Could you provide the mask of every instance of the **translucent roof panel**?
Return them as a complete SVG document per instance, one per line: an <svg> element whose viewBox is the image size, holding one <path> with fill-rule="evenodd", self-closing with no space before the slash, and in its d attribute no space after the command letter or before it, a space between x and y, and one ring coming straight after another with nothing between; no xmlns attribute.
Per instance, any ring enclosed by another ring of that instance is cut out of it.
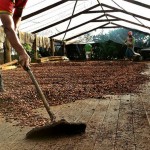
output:
<svg viewBox="0 0 150 150"><path fill-rule="evenodd" d="M89 32L96 32L101 29L108 30L107 27L122 27L134 29L143 32L150 34L150 0L92 0L57 0L53 1L47 0L38 0L34 1L28 0L26 8L24 9L22 21L20 28L21 31L35 33L42 36L51 37L62 40L71 40L85 34Z"/></svg>

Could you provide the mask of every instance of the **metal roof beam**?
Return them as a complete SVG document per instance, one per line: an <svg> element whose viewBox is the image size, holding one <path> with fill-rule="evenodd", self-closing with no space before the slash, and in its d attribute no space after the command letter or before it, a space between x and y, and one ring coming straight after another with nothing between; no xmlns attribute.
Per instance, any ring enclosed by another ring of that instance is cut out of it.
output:
<svg viewBox="0 0 150 150"><path fill-rule="evenodd" d="M50 38L52 38L67 32L75 29L82 26L87 24L97 19L99 19L105 16L103 15L100 16L95 18L94 18L88 21L78 25L67 30L60 32L57 34L50 36Z"/></svg>
<svg viewBox="0 0 150 150"><path fill-rule="evenodd" d="M104 13L104 11L102 10L92 10L94 11L89 11L85 12L86 14L91 13ZM105 10L105 13L118 12L120 12L120 10Z"/></svg>
<svg viewBox="0 0 150 150"><path fill-rule="evenodd" d="M39 29L32 32L33 33L37 33L52 27L59 24L64 22L65 21L70 20L68 19L74 18L86 12L87 11L88 11L95 8L99 6L99 4L97 4L87 9L85 9L85 10L73 15L74 16L70 16L66 18L54 23Z"/></svg>
<svg viewBox="0 0 150 150"><path fill-rule="evenodd" d="M90 30L82 33L74 36L64 40L67 41L71 40L80 36L88 33L93 31L97 29L103 28L105 26L109 24L110 23L105 23L105 24Z"/></svg>
<svg viewBox="0 0 150 150"><path fill-rule="evenodd" d="M111 24L118 26L118 29L120 27L125 28L131 30L136 31L149 35L150 33L145 32L137 29L127 27L116 23L111 22Z"/></svg>
<svg viewBox="0 0 150 150"><path fill-rule="evenodd" d="M125 19L113 16L114 15L107 14L107 16L112 17L116 19L130 23L144 28L150 29L150 27L148 26L147 26L133 22Z"/></svg>
<svg viewBox="0 0 150 150"><path fill-rule="evenodd" d="M114 28L121 28L118 26L105 26L107 27L102 27L103 29Z"/></svg>
<svg viewBox="0 0 150 150"><path fill-rule="evenodd" d="M118 18L114 18L116 19L108 19L96 20L91 21L93 22L102 22L115 21L120 21L120 19ZM107 13L106 15L108 16Z"/></svg>
<svg viewBox="0 0 150 150"><path fill-rule="evenodd" d="M66 2L68 2L68 0L63 0L61 1L60 1L56 3L53 4L41 9L27 15L22 17L22 20L24 20L39 14L39 13L43 13L43 12L53 8Z"/></svg>
<svg viewBox="0 0 150 150"><path fill-rule="evenodd" d="M117 10L123 13L134 16L135 17L137 17L145 20L150 21L150 18L149 18L139 15L129 12L116 8L102 3L101 5L108 8L113 9L117 11Z"/></svg>
<svg viewBox="0 0 150 150"><path fill-rule="evenodd" d="M124 0L124 1L138 5L146 8L150 9L150 5L145 4L141 2L136 1L134 0L135 1L131 0Z"/></svg>

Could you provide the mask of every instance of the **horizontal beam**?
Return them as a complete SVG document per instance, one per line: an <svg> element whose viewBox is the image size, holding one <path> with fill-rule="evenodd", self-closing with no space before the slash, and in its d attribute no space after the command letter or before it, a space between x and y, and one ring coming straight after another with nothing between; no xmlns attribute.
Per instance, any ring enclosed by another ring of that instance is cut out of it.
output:
<svg viewBox="0 0 150 150"><path fill-rule="evenodd" d="M130 23L144 28L150 29L150 27L148 26L147 26L137 23L131 21L121 18L108 14L107 15L107 16L112 17L116 19Z"/></svg>
<svg viewBox="0 0 150 150"><path fill-rule="evenodd" d="M102 3L101 5L108 8L113 9L117 11L119 11L126 14L131 15L135 17L137 17L145 20L150 21L150 18L149 18L139 15L129 12L116 8Z"/></svg>
<svg viewBox="0 0 150 150"><path fill-rule="evenodd" d="M102 22L115 21L119 21L121 19L116 19L118 18L114 19L108 19L96 20L91 21L93 22Z"/></svg>
<svg viewBox="0 0 150 150"><path fill-rule="evenodd" d="M68 2L68 0L63 0L61 1L60 1L56 3L53 4L41 9L27 15L22 17L22 20L25 20L29 18L44 12L45 11L46 11L53 8L66 2Z"/></svg>
<svg viewBox="0 0 150 150"><path fill-rule="evenodd" d="M93 31L97 29L103 28L105 26L109 24L110 23L105 23L105 24L90 30L77 35L67 39L64 40L67 41L68 41L83 35Z"/></svg>
<svg viewBox="0 0 150 150"><path fill-rule="evenodd" d="M101 16L94 18L88 21L78 25L74 27L70 28L67 30L60 32L59 33L49 37L50 38L52 38L67 32L75 29L82 26L87 24L97 19L99 19L105 16L103 15L101 15Z"/></svg>
<svg viewBox="0 0 150 150"><path fill-rule="evenodd" d="M102 29L108 29L111 28L109 29L117 28L121 28L118 26L105 26L107 27L102 27Z"/></svg>
<svg viewBox="0 0 150 150"><path fill-rule="evenodd" d="M92 10L94 11L89 11L85 12L86 14L91 13L104 13L104 11L102 10ZM105 13L118 12L121 10L105 10Z"/></svg>
<svg viewBox="0 0 150 150"><path fill-rule="evenodd" d="M150 5L142 3L142 2L137 1L133 0L135 1L131 0L124 0L124 1L138 5L146 8L150 9ZM149 0L147 0L147 1L148 1Z"/></svg>
<svg viewBox="0 0 150 150"><path fill-rule="evenodd" d="M119 27L125 28L131 30L132 29L133 31L137 31L145 34L150 35L150 33L149 33L136 29L128 27L115 23L111 22L112 25L115 25Z"/></svg>
<svg viewBox="0 0 150 150"><path fill-rule="evenodd" d="M85 12L95 8L99 6L99 4L97 4L87 9L85 9L85 10L73 15L74 16L70 16L64 19L60 20L59 21L44 27L39 29L32 32L34 34L42 31L52 27L59 24L69 20L78 16L84 13Z"/></svg>

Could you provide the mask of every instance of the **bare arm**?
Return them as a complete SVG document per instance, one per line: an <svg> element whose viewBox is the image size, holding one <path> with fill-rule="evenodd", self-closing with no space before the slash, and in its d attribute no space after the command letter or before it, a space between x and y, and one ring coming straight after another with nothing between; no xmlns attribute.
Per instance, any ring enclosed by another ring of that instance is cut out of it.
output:
<svg viewBox="0 0 150 150"><path fill-rule="evenodd" d="M23 10L24 9L18 8L16 8L14 12L13 19L16 32L17 31L21 22L21 18Z"/></svg>
<svg viewBox="0 0 150 150"><path fill-rule="evenodd" d="M4 27L4 30L9 41L12 46L16 51L20 57L22 67L23 66L29 66L29 64L30 58L21 44L19 39L15 31L14 21L13 20L12 16L5 14L1 14L0 16Z"/></svg>

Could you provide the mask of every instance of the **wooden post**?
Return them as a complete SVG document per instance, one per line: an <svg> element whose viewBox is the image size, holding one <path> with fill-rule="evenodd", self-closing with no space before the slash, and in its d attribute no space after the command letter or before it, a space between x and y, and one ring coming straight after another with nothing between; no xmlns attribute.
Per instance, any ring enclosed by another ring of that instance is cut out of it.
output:
<svg viewBox="0 0 150 150"><path fill-rule="evenodd" d="M34 59L37 60L38 58L37 45L37 34L35 34L35 39L33 45L33 47L32 47L34 51Z"/></svg>
<svg viewBox="0 0 150 150"><path fill-rule="evenodd" d="M0 71L0 92L6 91L4 89L3 79L2 78L1 72L1 68Z"/></svg>
<svg viewBox="0 0 150 150"><path fill-rule="evenodd" d="M52 53L52 56L54 56L55 50L54 39L52 37L50 40Z"/></svg>
<svg viewBox="0 0 150 150"><path fill-rule="evenodd" d="M4 61L5 63L10 62L12 61L11 54L11 46L7 38L6 37L4 46L5 48L4 47L5 52Z"/></svg>
<svg viewBox="0 0 150 150"><path fill-rule="evenodd" d="M66 51L65 42L63 42L63 48L62 46L63 50L63 55L66 56Z"/></svg>

